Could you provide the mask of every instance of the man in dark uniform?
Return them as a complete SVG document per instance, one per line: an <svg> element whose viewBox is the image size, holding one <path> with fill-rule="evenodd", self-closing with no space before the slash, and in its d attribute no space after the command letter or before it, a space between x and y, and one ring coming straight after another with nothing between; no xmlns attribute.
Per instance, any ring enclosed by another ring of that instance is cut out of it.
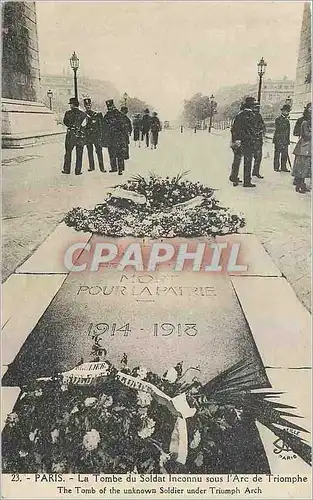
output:
<svg viewBox="0 0 313 500"><path fill-rule="evenodd" d="M281 108L281 115L275 119L275 130L273 138L274 148L274 171L290 172L290 170L286 167L288 158L288 147L290 143L290 123L289 121L290 105L286 104Z"/></svg>
<svg viewBox="0 0 313 500"><path fill-rule="evenodd" d="M141 121L141 117L138 113L134 115L132 126L133 126L133 139L136 146L137 140L140 148L140 139Z"/></svg>
<svg viewBox="0 0 313 500"><path fill-rule="evenodd" d="M125 120L122 114L115 106L113 100L106 101L107 111L103 118L103 145L108 148L111 168L110 172L117 172L121 176L125 168L125 158L127 155L127 149L128 145L125 130Z"/></svg>
<svg viewBox="0 0 313 500"><path fill-rule="evenodd" d="M231 173L229 179L233 184L235 187L239 185L238 184L242 182L239 178L239 170L241 162L242 156L243 156L241 144L239 144L239 140L236 144L232 141L230 146L232 150L234 155L232 164L231 169ZM240 107L239 113L243 111L244 107L244 106L243 102Z"/></svg>
<svg viewBox="0 0 313 500"><path fill-rule="evenodd" d="M84 132L86 125L86 116L84 112L79 109L79 102L77 98L70 98L69 103L71 109L65 112L63 123L67 128L67 132L65 140L65 150L64 163L62 173L66 174L70 174L71 168L71 162L72 152L75 146L76 148L76 158L75 175L81 175L82 163L83 149L85 137L84 136Z"/></svg>
<svg viewBox="0 0 313 500"><path fill-rule="evenodd" d="M157 115L157 112L153 112L153 114L151 120L151 127L150 125L151 131L151 149L156 149L156 148L158 144L158 139L159 133L161 130L161 124L159 119Z"/></svg>
<svg viewBox="0 0 313 500"><path fill-rule="evenodd" d="M94 146L95 148L99 165L100 172L105 172L103 157L102 146L102 114L93 110L92 109L91 98L85 98L84 103L85 111L87 116L87 120L85 132L85 142L87 147L89 163L89 171L95 171L94 154Z"/></svg>
<svg viewBox="0 0 313 500"><path fill-rule="evenodd" d="M141 139L143 142L144 138L146 142L146 147L149 147L149 134L151 126L151 119L149 109L145 109L144 114L142 118L141 125L141 133L142 131Z"/></svg>
<svg viewBox="0 0 313 500"><path fill-rule="evenodd" d="M244 180L243 187L255 187L255 184L251 184L251 172L253 155L254 141L255 137L254 114L252 109L256 100L252 97L247 97L243 104L243 110L238 113L235 118L231 129L232 143L233 147L241 149L244 160ZM238 185L238 174L239 164L237 163L233 169L230 178L234 185Z"/></svg>
<svg viewBox="0 0 313 500"><path fill-rule="evenodd" d="M260 112L260 103L256 102L253 108L255 119L255 135L253 152L254 160L252 175L258 178L264 178L264 176L260 175L260 167L262 159L263 153L262 148L263 150L263 140L265 135L266 129L264 121L262 116Z"/></svg>
<svg viewBox="0 0 313 500"><path fill-rule="evenodd" d="M125 160L128 160L129 158L129 149L130 137L132 133L132 123L129 117L127 116L128 110L127 106L122 106L121 109L122 117L124 121L125 127L125 134L127 142L127 150L125 158Z"/></svg>

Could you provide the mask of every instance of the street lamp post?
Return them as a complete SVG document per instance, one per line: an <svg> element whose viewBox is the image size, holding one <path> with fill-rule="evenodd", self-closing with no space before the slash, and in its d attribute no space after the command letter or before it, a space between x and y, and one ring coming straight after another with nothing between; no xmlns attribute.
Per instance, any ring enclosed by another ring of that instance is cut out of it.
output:
<svg viewBox="0 0 313 500"><path fill-rule="evenodd" d="M212 126L213 122L213 118L214 104L214 96L213 93L210 97L210 115L209 128L208 132L211 133Z"/></svg>
<svg viewBox="0 0 313 500"><path fill-rule="evenodd" d="M263 57L262 57L257 65L258 69L259 80L258 95L258 103L262 102L261 101L262 82L263 77L265 73L265 71L267 64L264 59Z"/></svg>
<svg viewBox="0 0 313 500"><path fill-rule="evenodd" d="M72 70L73 68L74 76L74 94L76 99L78 99L78 95L77 78L77 72L79 65L79 59L74 51L70 59L70 63Z"/></svg>
<svg viewBox="0 0 313 500"><path fill-rule="evenodd" d="M50 89L49 91L48 89L47 96L49 99L49 107L51 111L52 109L52 103L53 93Z"/></svg>

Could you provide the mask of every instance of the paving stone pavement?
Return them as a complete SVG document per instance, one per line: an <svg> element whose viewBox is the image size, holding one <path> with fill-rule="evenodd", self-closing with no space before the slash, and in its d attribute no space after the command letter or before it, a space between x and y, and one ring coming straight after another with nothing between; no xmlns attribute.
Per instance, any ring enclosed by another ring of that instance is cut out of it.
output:
<svg viewBox="0 0 313 500"><path fill-rule="evenodd" d="M311 197L309 193L302 195L295 193L290 174L274 172L272 168L272 144L268 141L265 145L262 166L263 180L258 180L256 189L234 188L228 180L229 169L232 159L232 153L229 147L229 131L213 131L212 135L205 131L195 134L186 130L182 135L177 131L163 131L160 138L160 149L154 151L141 147L131 149L131 159L127 164L127 173L123 178L113 174L102 174L98 171L85 173L81 176L60 175L63 155L63 143L59 142L22 150L3 150L3 281L43 242L63 218L67 211L74 206L91 206L101 201L109 187L136 173L146 174L151 171L164 175L171 175L188 170L190 179L199 180L217 189L216 194L221 203L245 214L247 222L245 231L256 234L275 263L290 283L303 304L311 311L310 269L310 209ZM84 151L84 169L87 169L87 155Z"/></svg>

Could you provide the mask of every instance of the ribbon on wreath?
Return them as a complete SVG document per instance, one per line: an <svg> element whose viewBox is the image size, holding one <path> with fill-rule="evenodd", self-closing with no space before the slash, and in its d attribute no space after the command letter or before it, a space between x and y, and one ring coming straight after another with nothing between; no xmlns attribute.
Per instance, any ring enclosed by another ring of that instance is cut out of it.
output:
<svg viewBox="0 0 313 500"><path fill-rule="evenodd" d="M150 393L155 400L160 404L167 407L168 409L176 419L170 442L170 452L177 456L176 461L182 464L186 463L188 451L188 440L186 419L194 416L196 412L196 408L191 408L187 401L185 392L172 398L167 395L162 391L152 384L119 371L116 376L122 384L134 389Z"/></svg>
<svg viewBox="0 0 313 500"><path fill-rule="evenodd" d="M187 401L185 392L172 398L152 384L136 377L124 373L120 371L116 375L117 379L124 385L132 389L150 393L153 398L160 404L167 407L176 420L172 434L169 451L176 456L176 461L182 464L186 463L188 451L188 439L186 419L194 416L196 412L196 408L191 408ZM90 385L96 381L104 380L108 376L109 364L105 361L101 362L93 362L83 363L72 369L66 372L61 373L63 383L78 385ZM48 380L51 378L41 378L37 380Z"/></svg>

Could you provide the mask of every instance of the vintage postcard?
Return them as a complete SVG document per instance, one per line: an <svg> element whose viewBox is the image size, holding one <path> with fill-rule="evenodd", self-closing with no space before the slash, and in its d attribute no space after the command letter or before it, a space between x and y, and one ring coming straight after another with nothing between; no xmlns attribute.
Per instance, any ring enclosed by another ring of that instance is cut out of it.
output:
<svg viewBox="0 0 313 500"><path fill-rule="evenodd" d="M173 499L311 499L311 210L311 3L299 1L124 1L15 1L2 3L2 328L1 448L2 452L1 498L7 499Z"/></svg>

